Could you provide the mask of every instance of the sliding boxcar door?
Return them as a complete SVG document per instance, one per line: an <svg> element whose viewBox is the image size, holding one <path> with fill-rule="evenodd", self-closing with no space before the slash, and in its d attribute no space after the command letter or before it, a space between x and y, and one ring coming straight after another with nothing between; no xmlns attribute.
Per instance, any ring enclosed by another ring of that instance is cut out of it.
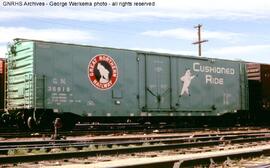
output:
<svg viewBox="0 0 270 168"><path fill-rule="evenodd" d="M145 57L146 63L145 61L146 77L146 100L147 108L151 110L152 109L166 110L170 109L171 94L170 83L170 57L161 56L153 55L146 55Z"/></svg>

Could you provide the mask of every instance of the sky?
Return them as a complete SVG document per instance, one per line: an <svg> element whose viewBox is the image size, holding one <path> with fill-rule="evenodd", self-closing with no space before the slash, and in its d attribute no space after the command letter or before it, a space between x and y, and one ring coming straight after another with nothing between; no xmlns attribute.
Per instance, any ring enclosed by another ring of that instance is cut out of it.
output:
<svg viewBox="0 0 270 168"><path fill-rule="evenodd" d="M23 38L39 40L91 45L108 47L130 49L196 56L198 55L197 46L192 44L197 38L197 30L193 27L202 23L202 38L209 41L202 44L202 56L206 57L248 61L253 62L266 63L270 64L270 0L124 0L34 0L27 0L23 1L15 0L0 0L0 57L5 57L8 43L11 43L14 38ZM97 2L106 2L108 6L79 6L75 7L67 6L51 6L50 2L70 2L68 1L77 2ZM112 2L154 2L154 6L139 7L137 6L112 6ZM43 2L48 5L40 6L9 5L13 2Z"/></svg>

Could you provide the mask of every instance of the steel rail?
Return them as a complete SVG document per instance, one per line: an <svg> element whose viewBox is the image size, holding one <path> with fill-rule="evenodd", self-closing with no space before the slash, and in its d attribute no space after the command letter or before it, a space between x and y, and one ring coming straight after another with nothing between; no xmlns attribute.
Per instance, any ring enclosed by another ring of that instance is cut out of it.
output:
<svg viewBox="0 0 270 168"><path fill-rule="evenodd" d="M72 152L50 153L33 155L13 156L4 156L0 157L0 163L7 163L28 162L46 160L64 159L69 158L85 157L101 155L108 155L123 154L141 152L158 151L167 150L171 150L185 148L197 147L214 146L222 144L237 144L247 142L254 142L270 140L270 136L265 136L267 137L256 137L240 138L234 139L228 138L230 139L226 140L224 138L216 140L204 141L189 142L183 143L184 142L172 144L159 144L146 146L124 147L105 149L100 150L80 151Z"/></svg>
<svg viewBox="0 0 270 168"><path fill-rule="evenodd" d="M97 135L120 134L126 133L124 134L141 133L152 133L156 131L161 134L164 133L188 133L198 131L213 131L217 132L236 131L259 131L263 128L246 127L232 128L231 129L227 128L160 128L140 129L133 130L125 129L98 129L100 130L93 129L89 129L81 127L78 127L70 131L60 131L59 133L60 135L69 136L73 136L90 135L88 134ZM49 136L53 134L53 131L51 130L36 132L24 131L17 129L11 129L11 132L6 129L1 128L0 131L0 137L4 138L8 138L29 137L38 137ZM263 129L268 129L270 132L269 128L265 128Z"/></svg>
<svg viewBox="0 0 270 168"><path fill-rule="evenodd" d="M93 167L104 168L102 167L111 168L146 168L144 167L151 168L162 168L166 167L177 168L183 168L187 167L188 168L196 166L215 167L217 166L217 163L224 163L229 160L234 159L239 159L251 157L258 157L262 155L269 156L270 154L270 146L268 145L252 148L233 149L233 150L220 151L210 152L191 154L179 155L167 156L163 156L152 158L140 158L106 162L93 164L88 165L88 167ZM252 168L260 168L269 167L269 164L264 164L260 166L249 167Z"/></svg>
<svg viewBox="0 0 270 168"><path fill-rule="evenodd" d="M158 136L143 137L117 138L110 139L106 138L104 139L78 140L61 140L37 141L26 141L4 142L0 142L0 153L4 153L9 150L14 149L19 149L21 148L26 149L26 148L31 150L34 149L44 148L48 149L53 148L60 148L75 147L79 148L85 147L91 145L104 145L108 146L117 145L141 145L144 143L154 144L155 143L162 143L166 144L177 143L183 143L201 141L201 142L205 141L222 140L231 140L238 141L246 140L248 138L252 138L256 137L256 139L269 139L270 135L258 133L256 134L233 135L219 136L221 135L215 136L197 136L199 137L193 136L194 137L187 136L183 137L182 135L178 136L166 136L156 137Z"/></svg>

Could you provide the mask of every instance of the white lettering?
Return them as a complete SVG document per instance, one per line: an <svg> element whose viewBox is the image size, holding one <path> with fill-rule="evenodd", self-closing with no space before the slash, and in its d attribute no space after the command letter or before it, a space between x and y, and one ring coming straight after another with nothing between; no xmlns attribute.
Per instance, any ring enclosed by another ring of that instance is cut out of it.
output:
<svg viewBox="0 0 270 168"><path fill-rule="evenodd" d="M193 71L197 72L208 73L224 74L233 75L235 74L235 72L234 68L217 67L215 66L201 65L200 63L193 63Z"/></svg>
<svg viewBox="0 0 270 168"><path fill-rule="evenodd" d="M206 75L205 77L206 81L206 84L210 84L223 85L224 83L223 78L218 78L214 77L211 75Z"/></svg>
<svg viewBox="0 0 270 168"><path fill-rule="evenodd" d="M201 70L197 68L198 65L199 67L200 63L193 63L193 71L198 72Z"/></svg>

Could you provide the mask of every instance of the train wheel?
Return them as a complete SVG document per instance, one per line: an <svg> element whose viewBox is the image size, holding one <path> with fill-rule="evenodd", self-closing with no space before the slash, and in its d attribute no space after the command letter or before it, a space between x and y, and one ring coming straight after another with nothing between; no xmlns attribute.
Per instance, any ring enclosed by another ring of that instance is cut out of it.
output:
<svg viewBox="0 0 270 168"><path fill-rule="evenodd" d="M32 130L36 128L36 124L33 118L34 117L28 117L27 121L27 125L30 130Z"/></svg>
<svg viewBox="0 0 270 168"><path fill-rule="evenodd" d="M33 119L35 123L35 127L41 130L44 130L53 128L53 122L55 118L54 114L50 111L45 111L39 110L41 111L35 111L33 114Z"/></svg>
<svg viewBox="0 0 270 168"><path fill-rule="evenodd" d="M18 112L15 117L16 124L17 124L20 129L23 129L21 130L27 129L27 124L26 123L25 116L24 112Z"/></svg>
<svg viewBox="0 0 270 168"><path fill-rule="evenodd" d="M11 124L11 118L10 114L6 113L3 113L1 116L2 122L4 126L10 126Z"/></svg>

